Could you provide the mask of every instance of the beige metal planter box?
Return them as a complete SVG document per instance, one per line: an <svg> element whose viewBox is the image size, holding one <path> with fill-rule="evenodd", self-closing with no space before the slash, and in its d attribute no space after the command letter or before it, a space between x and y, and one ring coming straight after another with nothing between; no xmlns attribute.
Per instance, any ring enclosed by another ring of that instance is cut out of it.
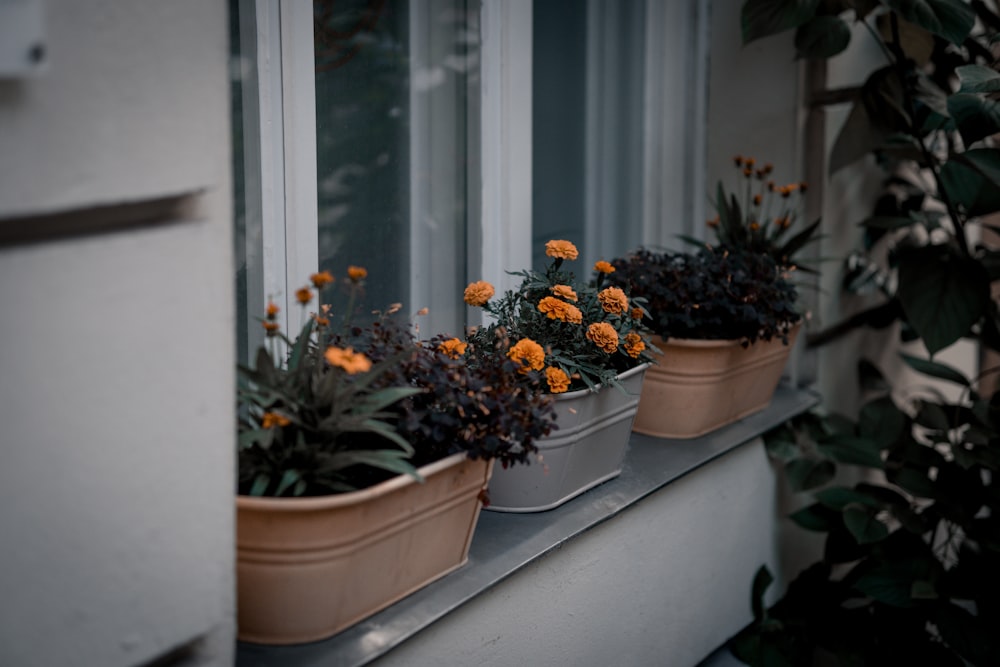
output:
<svg viewBox="0 0 1000 667"><path fill-rule="evenodd" d="M497 467L489 486L489 510L509 512L535 512L553 509L582 493L620 474L638 404L643 375L650 364L645 364L621 374L620 379L625 388L624 392L615 387L601 387L596 393L586 389L558 395L556 399L557 429L551 435L536 442L542 460L505 469Z"/></svg>
<svg viewBox="0 0 1000 667"><path fill-rule="evenodd" d="M463 454L457 454L419 469L426 482L422 484L404 474L365 490L328 496L305 498L237 498L237 549L238 639L271 645L307 642L327 638L465 564L481 506L480 495L489 481L493 461L471 461Z"/></svg>
<svg viewBox="0 0 1000 667"><path fill-rule="evenodd" d="M700 436L766 408L769 404L778 383L800 327L796 326L789 332L789 345L784 345L781 340L759 341L744 349L737 340L694 340L653 338L652 343L664 353L646 374L633 430L639 433L664 438L691 438Z"/></svg>

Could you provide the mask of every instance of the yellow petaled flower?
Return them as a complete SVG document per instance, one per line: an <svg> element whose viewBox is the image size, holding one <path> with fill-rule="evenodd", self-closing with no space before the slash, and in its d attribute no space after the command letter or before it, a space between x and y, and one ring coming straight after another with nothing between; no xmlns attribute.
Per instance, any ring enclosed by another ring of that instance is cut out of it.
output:
<svg viewBox="0 0 1000 667"><path fill-rule="evenodd" d="M556 285L552 287L551 291L557 296L568 301L576 302L578 300L578 296L571 286L565 285Z"/></svg>
<svg viewBox="0 0 1000 667"><path fill-rule="evenodd" d="M350 374L354 374L369 371L373 363L362 353L354 352L352 348L346 348L328 347L324 354L324 357L330 365L338 367Z"/></svg>
<svg viewBox="0 0 1000 667"><path fill-rule="evenodd" d="M595 271L600 273L609 274L616 271L615 267L608 262L603 260L597 261L593 267Z"/></svg>
<svg viewBox="0 0 1000 667"><path fill-rule="evenodd" d="M578 251L574 244L569 241L563 240L551 240L546 243L546 255L552 258L574 260L578 258Z"/></svg>
<svg viewBox="0 0 1000 667"><path fill-rule="evenodd" d="M495 294L495 289L489 282L483 281L476 281L468 285L464 292L464 302L471 306L480 307L486 304Z"/></svg>
<svg viewBox="0 0 1000 667"><path fill-rule="evenodd" d="M627 354L632 358L636 358L645 350L646 346L640 335L631 331L630 333L626 334L624 342L624 348Z"/></svg>
<svg viewBox="0 0 1000 667"><path fill-rule="evenodd" d="M467 343L463 342L457 338L453 338L448 340L443 341L438 345L437 350L443 354L453 359L457 359L466 353Z"/></svg>
<svg viewBox="0 0 1000 667"><path fill-rule="evenodd" d="M632 319L637 320L641 320L643 317L643 312L641 308L633 308L630 314Z"/></svg>
<svg viewBox="0 0 1000 667"><path fill-rule="evenodd" d="M363 279L367 277L368 273L366 269L362 267L350 265L347 270L348 276L351 280L356 282Z"/></svg>
<svg viewBox="0 0 1000 667"><path fill-rule="evenodd" d="M618 349L619 340L618 333L609 323L603 322L598 322L590 325L585 337L599 347L608 354L614 353Z"/></svg>
<svg viewBox="0 0 1000 667"><path fill-rule="evenodd" d="M312 298L312 294L311 290L307 287L303 287L296 291L296 298L298 302L304 305L309 303Z"/></svg>
<svg viewBox="0 0 1000 667"><path fill-rule="evenodd" d="M316 289L321 289L327 285L333 283L335 280L331 273L327 270L312 274L310 277L311 282Z"/></svg>
<svg viewBox="0 0 1000 667"><path fill-rule="evenodd" d="M269 321L263 321L262 324L265 329L267 336L275 336L280 328L279 324L277 322Z"/></svg>
<svg viewBox="0 0 1000 667"><path fill-rule="evenodd" d="M280 310L279 306L272 301L269 301L266 307L266 315L268 319L274 319L279 311Z"/></svg>
<svg viewBox="0 0 1000 667"><path fill-rule="evenodd" d="M562 369L555 367L549 367L545 369L546 380L551 393L561 393L566 392L569 387L570 379L566 373Z"/></svg>
<svg viewBox="0 0 1000 667"><path fill-rule="evenodd" d="M520 340L508 350L507 356L511 359L521 364L519 372L525 374L532 370L541 370L544 366L544 349L537 343L529 338L525 338Z"/></svg>
<svg viewBox="0 0 1000 667"><path fill-rule="evenodd" d="M288 418L281 414L270 412L265 412L262 417L261 424L262 428L269 429L276 426L281 427L287 426L291 422Z"/></svg>
<svg viewBox="0 0 1000 667"><path fill-rule="evenodd" d="M609 287L598 293L598 299L603 309L607 312L612 314L621 315L629 309L628 299L623 291L617 287Z"/></svg>

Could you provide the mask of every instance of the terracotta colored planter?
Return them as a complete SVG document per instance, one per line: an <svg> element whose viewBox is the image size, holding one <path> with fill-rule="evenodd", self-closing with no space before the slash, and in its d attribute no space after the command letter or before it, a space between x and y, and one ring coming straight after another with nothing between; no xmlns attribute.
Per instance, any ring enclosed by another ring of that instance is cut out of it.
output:
<svg viewBox="0 0 1000 667"><path fill-rule="evenodd" d="M614 387L601 387L596 393L586 389L557 395L556 404L558 430L536 442L542 461L503 469L497 466L489 486L489 510L507 512L535 512L553 509L588 490L619 475L627 448L632 424L638 405L643 376L649 363L623 373L620 377L627 394Z"/></svg>
<svg viewBox="0 0 1000 667"><path fill-rule="evenodd" d="M461 453L420 468L425 484L402 475L365 490L329 496L305 498L275 498L237 497L237 553L238 639L267 644L287 644L313 641L329 637L465 564L481 505L479 495L489 481L493 461L471 461Z"/></svg>
<svg viewBox="0 0 1000 667"><path fill-rule="evenodd" d="M653 338L652 343L664 353L646 374L633 430L639 433L666 438L692 438L702 435L768 407L800 327L796 326L789 332L789 345L785 345L778 339L759 341L745 349L736 340L694 340Z"/></svg>

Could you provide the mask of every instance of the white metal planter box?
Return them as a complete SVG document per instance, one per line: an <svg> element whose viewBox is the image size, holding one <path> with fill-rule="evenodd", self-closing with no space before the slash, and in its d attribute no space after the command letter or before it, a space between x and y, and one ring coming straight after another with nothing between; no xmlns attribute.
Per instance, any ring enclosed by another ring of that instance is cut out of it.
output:
<svg viewBox="0 0 1000 667"><path fill-rule="evenodd" d="M497 465L489 486L489 510L507 512L535 512L554 509L585 491L613 478L620 474L639 400L639 393L648 363L621 374L620 378L625 392L615 387L601 387L596 393L586 389L558 395L556 399L557 429L551 435L536 442L541 460L504 469Z"/></svg>

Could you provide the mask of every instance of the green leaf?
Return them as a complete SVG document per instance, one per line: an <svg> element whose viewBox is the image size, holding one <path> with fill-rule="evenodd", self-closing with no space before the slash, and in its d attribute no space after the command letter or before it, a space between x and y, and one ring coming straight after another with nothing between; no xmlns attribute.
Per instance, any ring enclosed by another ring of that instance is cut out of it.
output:
<svg viewBox="0 0 1000 667"><path fill-rule="evenodd" d="M405 452L411 456L414 452L413 446L403 438L390 426L382 422L372 419L368 419L361 424L365 430L375 433L395 443Z"/></svg>
<svg viewBox="0 0 1000 667"><path fill-rule="evenodd" d="M762 565L758 570L755 575L752 586L751 604L754 617L758 622L765 618L764 596L767 589L773 581L773 577L766 565Z"/></svg>
<svg viewBox="0 0 1000 667"><path fill-rule="evenodd" d="M388 387L363 396L356 400L352 410L353 414L366 414L376 412L388 406L398 402L410 396L422 393L424 390L416 388L402 387Z"/></svg>
<svg viewBox="0 0 1000 667"><path fill-rule="evenodd" d="M881 508L881 503L870 495L847 487L838 486L824 489L815 494L817 501L826 507L834 510L841 511L847 506L851 504L860 504L875 508Z"/></svg>
<svg viewBox="0 0 1000 667"><path fill-rule="evenodd" d="M969 146L983 138L988 137L1000 132L1000 102L974 94L958 93L948 97L947 103L949 112L954 119L965 145Z"/></svg>
<svg viewBox="0 0 1000 667"><path fill-rule="evenodd" d="M862 575L854 584L855 589L876 600L892 606L906 608L914 605L910 595L914 581L913 575L904 568L897 569L890 565L884 565Z"/></svg>
<svg viewBox="0 0 1000 667"><path fill-rule="evenodd" d="M828 460L816 459L793 459L786 464L785 469L792 490L798 492L816 488L823 485L832 480L836 473L836 468L834 463Z"/></svg>
<svg viewBox="0 0 1000 667"><path fill-rule="evenodd" d="M285 471L279 483L274 496L282 496L288 488L300 481L301 477L300 472L294 469L290 469Z"/></svg>
<svg viewBox="0 0 1000 667"><path fill-rule="evenodd" d="M1000 210L1000 187L966 162L962 161L962 155L945 163L940 170L940 176L942 187L951 202L959 206L971 217L981 217ZM979 149L993 151L993 149Z"/></svg>
<svg viewBox="0 0 1000 667"><path fill-rule="evenodd" d="M923 498L933 498L936 492L934 484L927 476L926 474L913 468L905 467L894 473L891 477L890 481L915 496Z"/></svg>
<svg viewBox="0 0 1000 667"><path fill-rule="evenodd" d="M741 21L743 44L745 45L757 39L776 34L800 26L811 18L820 4L820 0L747 0L742 7L741 14Z"/></svg>
<svg viewBox="0 0 1000 667"><path fill-rule="evenodd" d="M843 20L835 16L823 15L813 17L797 28L794 41L797 56L804 59L824 59L832 57L844 51L849 44L851 37L851 30Z"/></svg>
<svg viewBox="0 0 1000 667"><path fill-rule="evenodd" d="M814 503L793 513L788 517L796 524L804 529L816 532L829 532L840 522L840 513L827 508L819 503Z"/></svg>
<svg viewBox="0 0 1000 667"><path fill-rule="evenodd" d="M844 523L853 537L857 540L858 544L871 544L885 539L889 534L888 527L877 519L874 512L861 506L851 505L843 510Z"/></svg>
<svg viewBox="0 0 1000 667"><path fill-rule="evenodd" d="M367 465L400 474L407 474L422 482L424 481L415 468L407 459L408 453L395 450L353 450L349 451L338 452L327 458L323 463L322 470L327 471L340 470L355 465Z"/></svg>
<svg viewBox="0 0 1000 667"><path fill-rule="evenodd" d="M991 68L980 65L972 64L957 67L955 71L959 77L961 83L960 92L965 93L988 93L1000 91L1000 73Z"/></svg>
<svg viewBox="0 0 1000 667"><path fill-rule="evenodd" d="M813 235L818 229L821 223L821 219L818 219L789 239L778 251L783 259L790 259L803 247L813 240Z"/></svg>
<svg viewBox="0 0 1000 667"><path fill-rule="evenodd" d="M860 465L875 468L882 468L883 464L877 443L865 438L846 436L841 435L829 438L817 445L821 453L839 462Z"/></svg>
<svg viewBox="0 0 1000 667"><path fill-rule="evenodd" d="M919 358L900 352L900 356L908 366L920 373L959 384L966 387L970 386L970 381L958 370L948 365Z"/></svg>
<svg viewBox="0 0 1000 667"><path fill-rule="evenodd" d="M249 496L263 496L270 482L270 478L264 473L259 473L255 479L249 491Z"/></svg>
<svg viewBox="0 0 1000 667"><path fill-rule="evenodd" d="M906 427L906 417L898 408L889 396L884 396L864 404L860 413L858 426L860 435L874 442L881 449L888 448L898 440Z"/></svg>
<svg viewBox="0 0 1000 667"><path fill-rule="evenodd" d="M951 159L973 169L981 174L996 186L1000 188L1000 150L993 148L978 148L965 151L964 153L953 155Z"/></svg>
<svg viewBox="0 0 1000 667"><path fill-rule="evenodd" d="M975 14L971 7L962 0L887 0L887 4L904 19L937 35L957 45L961 45L968 35L975 22Z"/></svg>
<svg viewBox="0 0 1000 667"><path fill-rule="evenodd" d="M288 370L295 371L298 367L303 355L308 348L309 340L314 323L313 319L309 318L304 325L292 348L288 362Z"/></svg>
<svg viewBox="0 0 1000 667"><path fill-rule="evenodd" d="M907 249L899 254L899 280L898 297L908 321L922 339L931 356L968 334L971 328L985 314L989 296L988 277L980 264L972 259L962 257L946 245Z"/></svg>

